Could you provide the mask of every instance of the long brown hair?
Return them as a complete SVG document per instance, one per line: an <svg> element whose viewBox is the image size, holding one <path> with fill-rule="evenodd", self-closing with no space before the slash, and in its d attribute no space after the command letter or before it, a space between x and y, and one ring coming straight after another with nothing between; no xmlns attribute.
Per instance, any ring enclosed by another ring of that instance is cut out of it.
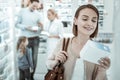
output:
<svg viewBox="0 0 120 80"><path fill-rule="evenodd" d="M91 4L85 4L87 5L83 5L81 6L77 9L74 17L77 18L78 18L79 14L79 13L82 9L89 8L95 11L97 15L98 19L97 22L97 26L93 34L90 35L90 38L93 38L97 36L98 30L98 24L99 16L99 12L97 8ZM74 36L77 36L78 35L77 31L78 31L77 27L78 26L73 23L73 32Z"/></svg>
<svg viewBox="0 0 120 80"><path fill-rule="evenodd" d="M22 36L20 37L19 38L17 44L17 51L20 50L20 52L25 53L26 49L26 46L24 45L26 41L27 37L23 36Z"/></svg>

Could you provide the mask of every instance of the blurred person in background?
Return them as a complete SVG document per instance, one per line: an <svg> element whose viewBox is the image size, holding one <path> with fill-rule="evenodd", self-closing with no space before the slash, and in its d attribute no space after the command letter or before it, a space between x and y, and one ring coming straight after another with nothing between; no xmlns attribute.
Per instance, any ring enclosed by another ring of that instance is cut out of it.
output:
<svg viewBox="0 0 120 80"><path fill-rule="evenodd" d="M41 22L41 16L37 10L39 3L39 1L37 0L30 0L30 3L28 7L24 8L22 8L18 15L16 23L16 26L19 30L20 28L21 33L20 35L28 37L28 42L29 40L28 48L29 46L32 50L33 65L34 65L33 73L31 73L31 80L35 80L34 79L33 77L35 72L37 61L38 50L39 44L39 36L43 27L43 24Z"/></svg>
<svg viewBox="0 0 120 80"><path fill-rule="evenodd" d="M61 38L63 37L63 25L61 21L59 19L57 14L54 9L48 9L47 13L47 17L49 21L47 22L46 23L46 27L45 25L44 30L48 32L49 36L48 34L47 45L47 53L48 55L53 52L54 48L55 48L57 43L60 39Z"/></svg>
<svg viewBox="0 0 120 80"><path fill-rule="evenodd" d="M32 50L29 48L27 46L29 42L28 43L28 38L24 36L20 36L22 37L19 37L17 44L17 52L18 58L17 56L18 61L19 75L19 80L23 80L28 79L26 80L31 80L30 73L31 72L32 72L34 68L32 58Z"/></svg>

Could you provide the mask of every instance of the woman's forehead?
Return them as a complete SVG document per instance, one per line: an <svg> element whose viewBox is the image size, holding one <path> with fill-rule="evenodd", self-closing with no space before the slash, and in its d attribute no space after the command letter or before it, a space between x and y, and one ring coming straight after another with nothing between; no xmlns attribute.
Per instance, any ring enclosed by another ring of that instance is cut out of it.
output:
<svg viewBox="0 0 120 80"><path fill-rule="evenodd" d="M93 9L89 8L85 8L79 11L79 15L86 15L91 16L98 17L97 14Z"/></svg>

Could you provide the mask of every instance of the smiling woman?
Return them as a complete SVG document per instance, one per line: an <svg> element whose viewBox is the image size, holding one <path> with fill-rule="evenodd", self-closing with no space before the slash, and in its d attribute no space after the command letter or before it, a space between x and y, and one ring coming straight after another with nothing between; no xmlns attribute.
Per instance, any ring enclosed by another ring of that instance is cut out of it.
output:
<svg viewBox="0 0 120 80"><path fill-rule="evenodd" d="M97 26L96 27L97 23L97 16L96 12L95 12L91 9L87 8L80 11L82 12L79 13L79 17L77 18L75 18L75 25L78 25L77 30L78 28L78 33L76 34L79 34L79 32L85 34L83 35L88 35L88 36L94 32Z"/></svg>
<svg viewBox="0 0 120 80"><path fill-rule="evenodd" d="M92 40L97 35L98 31L98 27L99 13L97 9L94 5L90 4L86 4L79 7L75 13L73 27L73 31L74 37L71 38L69 44L68 43L68 48L67 52L63 51L61 51L63 39L61 40L60 41L52 54L49 55L47 62L47 66L49 69L53 69L57 64L59 62L64 63L64 66L65 70L64 75L65 79L63 80L107 80L106 72L107 70L110 66L110 59L107 57L105 57L101 59L99 59L98 64L97 64L90 62L87 61L82 58L80 53L83 47L86 43L88 40ZM67 58L65 56L66 54ZM96 57L93 55L92 55L92 56Z"/></svg>

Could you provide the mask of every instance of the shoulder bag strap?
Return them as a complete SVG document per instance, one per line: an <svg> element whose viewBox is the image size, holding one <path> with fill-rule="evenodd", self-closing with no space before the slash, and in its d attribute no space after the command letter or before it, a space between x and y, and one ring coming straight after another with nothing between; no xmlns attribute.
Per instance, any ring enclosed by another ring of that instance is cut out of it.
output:
<svg viewBox="0 0 120 80"><path fill-rule="evenodd" d="M67 43L65 38L64 38L63 38L62 51L66 51L67 52L69 42L70 38L67 38L67 39ZM66 58L68 57L64 54L66 57Z"/></svg>
<svg viewBox="0 0 120 80"><path fill-rule="evenodd" d="M65 47L65 38L63 38L62 50L63 51Z"/></svg>
<svg viewBox="0 0 120 80"><path fill-rule="evenodd" d="M66 43L66 38L63 38L62 50L67 52L67 50L70 38L67 38L67 42Z"/></svg>
<svg viewBox="0 0 120 80"><path fill-rule="evenodd" d="M64 38L63 38L62 51L66 51L67 53L67 50L70 38L67 39L67 41L67 43L65 38ZM59 60L59 63L56 65L60 65L61 64ZM68 57L64 54L66 58Z"/></svg>
<svg viewBox="0 0 120 80"><path fill-rule="evenodd" d="M65 51L67 52L69 42L70 38L67 38L67 41L65 45L64 50Z"/></svg>

